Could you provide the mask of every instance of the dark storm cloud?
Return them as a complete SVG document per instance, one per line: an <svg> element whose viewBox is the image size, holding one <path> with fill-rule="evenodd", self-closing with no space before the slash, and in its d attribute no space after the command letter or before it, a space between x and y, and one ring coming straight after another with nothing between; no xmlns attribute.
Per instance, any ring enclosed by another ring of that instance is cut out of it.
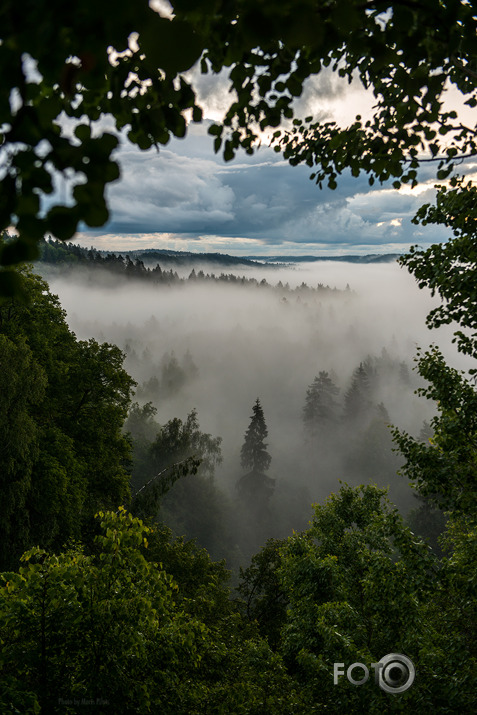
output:
<svg viewBox="0 0 477 715"><path fill-rule="evenodd" d="M191 240L205 237L230 238L230 245L221 243L220 251L234 251L233 239L254 239L258 245L307 244L318 247L333 246L375 246L393 244L408 245L420 240L421 230L411 224L411 220L422 201L422 196L416 192L399 192L386 188L370 188L366 177L352 178L348 172L339 178L338 190L320 189L309 179L310 169L304 166L292 167L268 147L263 145L252 157L240 152L232 162L226 163L213 152L211 137L206 134L207 124L192 127L186 140L175 140L159 151L142 152L124 141L118 156L123 178L108 189L112 221L97 234L123 235L136 233L147 234L167 234ZM439 233L427 229L425 241L442 240ZM432 190L430 186L426 199L431 200Z"/></svg>
<svg viewBox="0 0 477 715"><path fill-rule="evenodd" d="M263 147L252 157L238 156L234 162L227 164L213 154L210 137L198 135L182 142L176 141L158 153L154 151L143 153L127 145L119 153L123 179L108 190L113 219L105 229L112 233L145 232L179 233L194 236L202 234L262 238L279 242L287 237L282 228L292 220L306 221L306 217L313 213L317 206L332 202L335 207L345 205L345 197L348 192L344 185L339 195L326 190L321 192L308 179L309 171L302 167L292 168L267 147Z"/></svg>

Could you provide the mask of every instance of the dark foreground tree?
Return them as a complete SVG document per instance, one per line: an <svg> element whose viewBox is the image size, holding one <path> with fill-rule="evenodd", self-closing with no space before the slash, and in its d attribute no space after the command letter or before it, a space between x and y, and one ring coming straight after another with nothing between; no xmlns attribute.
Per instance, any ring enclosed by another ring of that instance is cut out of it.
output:
<svg viewBox="0 0 477 715"><path fill-rule="evenodd" d="M283 712L304 715L312 710L285 669L282 660L235 611L224 586L224 570L191 544L173 540L162 530L157 534L123 510L98 514L101 533L96 537L94 553L88 554L78 545L57 556L35 548L24 554L20 571L0 575L0 712L5 713L82 713L86 708L99 715L151 714L186 715L195 712L273 713ZM177 581L155 559L171 569ZM153 553L148 554L148 539Z"/></svg>
<svg viewBox="0 0 477 715"><path fill-rule="evenodd" d="M278 570L281 564L280 550L285 546L287 540L268 539L266 545L251 559L251 563L246 569L240 568L240 583L237 590L241 598L241 605L246 616L251 621L256 621L262 636L267 638L270 645L275 648L279 647L282 627L286 624L286 609L288 602L278 575Z"/></svg>
<svg viewBox="0 0 477 715"><path fill-rule="evenodd" d="M475 673L476 651L475 628L477 612L475 598L471 593L476 575L475 547L477 532L462 522L456 522L446 536L451 555L439 562L424 542L406 527L397 511L384 498L385 491L371 486L352 489L345 485L323 505L317 505L310 528L303 533L293 535L281 550L281 564L277 569L282 596L287 602L287 620L281 631L281 648L288 666L319 711L329 709L334 713L366 712L378 715L383 712L410 712L422 714L436 708L454 714L472 709L477 681ZM375 683L371 666L388 653L404 654L410 658L416 669L416 680L406 692L390 694ZM335 686L333 679L334 663L344 663L346 668L356 662L364 663L370 670L369 681L356 688L342 675Z"/></svg>
<svg viewBox="0 0 477 715"><path fill-rule="evenodd" d="M2 435L0 447L0 565L14 565L24 549L34 545L59 548L68 540L84 537L95 512L102 507L115 507L129 500L129 475L130 447L121 430L127 411L134 382L122 367L124 356L116 346L89 341L78 341L67 325L64 312L55 296L51 294L44 280L24 270L21 276L27 304L10 299L0 306L0 424Z"/></svg>
<svg viewBox="0 0 477 715"><path fill-rule="evenodd" d="M435 346L424 352L419 351L417 359L417 371L428 382L427 386L419 390L420 394L435 402L438 412L431 422L432 439L423 441L398 430L394 430L394 438L406 460L404 471L422 495L441 508L475 518L477 506L477 395L475 387L475 366L466 374L447 365L441 351ZM453 335L459 351L475 359L477 355L477 308L475 281L477 261L476 198L477 190L470 183L454 182L454 188L441 187L438 192L435 205L426 205L418 212L415 221L419 223L444 224L454 233L453 237L444 244L437 244L424 251L415 247L400 260L417 279L419 287L428 287L443 300L427 317L428 326L434 328L456 321L459 327Z"/></svg>

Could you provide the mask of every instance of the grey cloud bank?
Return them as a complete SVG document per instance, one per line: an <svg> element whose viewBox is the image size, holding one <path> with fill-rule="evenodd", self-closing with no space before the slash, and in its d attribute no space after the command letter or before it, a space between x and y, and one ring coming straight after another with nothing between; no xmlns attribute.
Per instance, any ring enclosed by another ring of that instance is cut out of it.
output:
<svg viewBox="0 0 477 715"><path fill-rule="evenodd" d="M233 253L253 252L267 254L282 246L288 251L295 246L296 253L323 252L369 252L369 247L380 252L404 251L413 243L426 244L447 239L445 230L415 227L410 220L424 200L430 200L433 194L431 185L426 192L406 190L398 192L387 187L370 189L365 177L353 178L347 173L342 176L337 190L319 189L309 178L309 167L292 167L268 147L263 146L251 157L241 153L228 164L213 154L212 143L204 125L191 127L187 139L174 141L159 151L140 152L124 140L118 155L123 177L107 189L112 219L103 229L83 232L79 239L84 243L94 243L100 248L114 248L126 235L142 234L142 239L149 235L151 247L179 248L178 241L187 251L187 241L199 241L194 250L201 250L201 241L207 241L205 249ZM93 237L102 237L97 245Z"/></svg>

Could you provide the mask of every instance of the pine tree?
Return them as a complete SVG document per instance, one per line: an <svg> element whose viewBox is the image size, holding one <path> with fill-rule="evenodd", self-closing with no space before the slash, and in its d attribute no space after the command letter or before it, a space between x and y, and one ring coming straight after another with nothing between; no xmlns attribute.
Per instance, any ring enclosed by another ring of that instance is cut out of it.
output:
<svg viewBox="0 0 477 715"><path fill-rule="evenodd" d="M266 425L263 410L258 397L254 406L250 424L245 434L245 440L241 450L241 466L245 469L249 469L254 473L262 473L268 470L271 461L271 457L267 451L267 444L264 442L268 435L268 430Z"/></svg>

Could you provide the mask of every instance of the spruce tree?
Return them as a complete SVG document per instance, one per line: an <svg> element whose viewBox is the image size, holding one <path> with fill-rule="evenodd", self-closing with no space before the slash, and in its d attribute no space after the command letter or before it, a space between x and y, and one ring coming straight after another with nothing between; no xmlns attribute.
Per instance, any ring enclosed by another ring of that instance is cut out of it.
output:
<svg viewBox="0 0 477 715"><path fill-rule="evenodd" d="M370 397L371 390L369 376L365 363L361 362L358 368L356 368L353 374L349 390L345 393L344 408L344 421L354 421L358 419L369 417L372 405Z"/></svg>
<svg viewBox="0 0 477 715"><path fill-rule="evenodd" d="M264 442L268 435L268 430L265 421L263 409L258 397L253 408L253 413L250 424L245 434L245 440L241 450L241 465L244 469L248 469L253 473L263 473L268 470L272 458L266 449L268 445Z"/></svg>
<svg viewBox="0 0 477 715"><path fill-rule="evenodd" d="M338 406L335 398L339 391L327 372L321 371L307 390L306 394L305 405L303 409L303 421L308 432L315 435L323 428L329 427L336 422L337 416Z"/></svg>
<svg viewBox="0 0 477 715"><path fill-rule="evenodd" d="M268 431L260 401L258 397L253 407L253 412L249 426L245 434L244 442L241 449L241 465L244 470L249 470L237 481L237 489L240 499L245 510L244 515L247 528L247 535L240 548L250 556L256 550L257 544L262 543L269 535L271 513L269 507L269 501L273 494L275 486L275 480L265 474L271 464L271 457L267 450L266 440Z"/></svg>

